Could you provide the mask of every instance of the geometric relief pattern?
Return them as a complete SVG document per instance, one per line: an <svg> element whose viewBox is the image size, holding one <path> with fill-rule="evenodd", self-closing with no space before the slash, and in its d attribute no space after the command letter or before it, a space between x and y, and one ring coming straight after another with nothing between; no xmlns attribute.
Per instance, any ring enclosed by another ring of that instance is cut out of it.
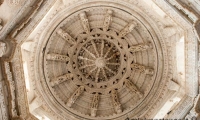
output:
<svg viewBox="0 0 200 120"><path fill-rule="evenodd" d="M69 57L67 56L56 54L47 54L47 57L46 55L47 60L51 60L64 62L68 62L69 61Z"/></svg>
<svg viewBox="0 0 200 120"><path fill-rule="evenodd" d="M73 109L80 113L80 116L88 115L88 118L100 117L98 118L103 119L110 114L124 114L126 109L137 104L139 104L127 94L136 94L140 99L144 99L146 95L143 95L144 90L148 91L146 84L152 85L147 79L152 79L155 73L154 66L145 66L141 64L145 64L153 63L155 58L150 55L148 51L154 51L153 42L143 34L137 39L145 42L141 43L133 44L133 38L138 36L138 31L141 32L145 29L140 30L141 23L135 19L126 18L127 15L118 14L123 11L116 9L103 9L95 8L90 11L81 11L77 14L74 15L73 19L64 21L62 24L58 25L57 29L50 38L48 51L45 51L46 57L45 61L57 61L55 62L48 62L44 66L45 75L50 88L54 88L53 94L65 102L66 109ZM124 82L124 78L134 79L133 73L140 81L144 81L140 85L144 85L141 91L138 85L127 79ZM135 61L135 59L141 59L142 63L138 65ZM124 21L124 26L117 25L119 21ZM57 71L50 72L51 68ZM65 47L53 48L57 46L63 46ZM150 75L150 77L145 78L146 75ZM130 74L130 70L134 70ZM71 95L66 91L70 91ZM109 99L111 103L107 103ZM154 55L157 52L153 52ZM135 55L131 54L135 52ZM143 54L136 54L141 53Z"/></svg>

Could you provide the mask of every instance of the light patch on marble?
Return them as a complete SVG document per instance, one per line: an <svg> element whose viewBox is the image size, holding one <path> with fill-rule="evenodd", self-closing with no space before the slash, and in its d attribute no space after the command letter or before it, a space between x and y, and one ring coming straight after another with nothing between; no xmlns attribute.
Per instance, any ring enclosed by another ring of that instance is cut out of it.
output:
<svg viewBox="0 0 200 120"><path fill-rule="evenodd" d="M173 98L171 101L171 99L167 101L164 105L156 115L154 118L155 119L161 119L165 117L165 114L166 116L169 111L170 113L170 111L173 106L174 105L180 101L181 99L178 97Z"/></svg>

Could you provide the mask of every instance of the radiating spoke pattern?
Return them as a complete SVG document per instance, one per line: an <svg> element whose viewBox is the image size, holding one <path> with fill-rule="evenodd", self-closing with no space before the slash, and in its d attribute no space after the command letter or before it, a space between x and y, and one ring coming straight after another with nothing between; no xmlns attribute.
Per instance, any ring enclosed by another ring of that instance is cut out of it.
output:
<svg viewBox="0 0 200 120"><path fill-rule="evenodd" d="M91 79L93 81L97 83L105 81L108 81L109 79L117 74L119 66L120 66L120 53L119 51L114 44L106 40L102 39L93 39L88 42L83 46L82 47L78 55L78 68L87 79Z"/></svg>
<svg viewBox="0 0 200 120"><path fill-rule="evenodd" d="M145 99L150 100L149 96L154 95L154 91L166 85L160 80L160 76L164 75L168 72L163 65L164 65L165 49L162 49L163 44L155 44L160 42L154 38L158 37L155 32L151 33L152 25L148 25L148 29L144 26L148 22L140 23L144 20L138 20L135 16L127 17L131 14L120 9L102 5L104 6L96 6L83 9L77 11L67 17L60 22L55 29L50 30L48 35L51 35L48 39L43 42L46 44L41 44L42 48L46 47L40 51L43 56L38 62L41 66L39 72L45 79L45 81L41 81L42 86L49 91L44 91L51 99L60 105L55 107L60 110L59 106L61 106L63 110L63 116L70 112L70 115L77 114L78 118L97 119L101 120L106 119L117 119L122 120L128 117L134 117L134 111L132 110L139 109L140 104L151 105ZM158 87L153 90L153 87ZM144 113L138 113L142 115Z"/></svg>

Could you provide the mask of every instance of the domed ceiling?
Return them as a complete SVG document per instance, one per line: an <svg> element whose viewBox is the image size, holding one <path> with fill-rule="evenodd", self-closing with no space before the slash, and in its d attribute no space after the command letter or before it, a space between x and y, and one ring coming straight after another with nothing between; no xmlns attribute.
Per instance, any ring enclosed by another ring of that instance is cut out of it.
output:
<svg viewBox="0 0 200 120"><path fill-rule="evenodd" d="M86 8L73 13L62 20L47 38L43 42L45 49L43 52L43 58L40 58L42 64L40 67L43 71L46 89L45 90L52 94L54 100L58 102L60 107L67 112L71 112L75 114L78 112L82 117L104 119L115 114L112 118L126 114L131 111L138 110L136 107L146 104L151 100L146 98L155 95L150 91L156 83L160 82L160 76L157 76L158 68L162 71L163 65L163 61L158 61L158 55L160 55L160 59L162 59L162 49L158 49L157 47L161 48L158 39L153 37L157 37L150 32L148 32L153 30L145 19L125 11L123 11L118 8L103 6L99 7L93 6L95 7ZM154 88L157 89L158 86Z"/></svg>
<svg viewBox="0 0 200 120"><path fill-rule="evenodd" d="M160 2L156 0L147 2L142 0L129 0L121 0L113 1L107 0L69 1L59 0L55 2L47 2L47 6L51 9L45 14L39 13L34 16L30 23L26 22L24 25L29 24L27 28L12 33L11 36L16 36L16 39L21 39L14 54L14 58L21 52L27 92L28 103L30 112L38 118L43 114L50 119L63 120L74 120L91 119L102 120L111 119L122 120L128 118L153 118L161 111L163 106L170 105L165 114L175 115L183 112L176 105L182 100L180 103L191 105L187 102L192 100L196 93L195 78L191 84L188 75L193 70L194 66L186 72L187 65L190 66L189 62L194 62L194 58L186 56L193 53L189 53L192 45L195 49L195 44L191 41L197 38L190 37L195 34L189 30L191 25L180 17L174 10L168 10L170 6L165 1ZM18 59L13 59L13 64L17 64L20 61L14 62ZM191 38L190 44L184 42ZM5 67L9 68L9 64L6 62ZM13 69L10 69L5 73L8 74ZM178 109L170 114L173 109ZM177 18L171 18L177 14ZM14 78L17 78L17 74L14 74ZM169 102L174 100L173 105ZM38 6L44 4L42 1ZM40 11L47 11L45 8ZM162 9L157 6L163 6ZM188 88L188 92L184 90Z"/></svg>
<svg viewBox="0 0 200 120"><path fill-rule="evenodd" d="M151 106L163 89L166 82L167 81L166 74L168 70L166 65L167 61L165 46L161 34L156 26L156 22L137 7L132 7L120 5L112 3L114 5L106 5L106 2L96 2L99 4L87 3L82 5L80 9L64 10L57 14L48 26L51 27L38 39L43 39L37 49L39 54L36 57L38 58L37 69L39 69L39 78L41 78L41 86L43 90L46 101L55 109L59 110L64 117L68 114L75 116L79 119L87 118L88 119L124 119L129 113L131 116L142 115L146 110L147 106Z"/></svg>

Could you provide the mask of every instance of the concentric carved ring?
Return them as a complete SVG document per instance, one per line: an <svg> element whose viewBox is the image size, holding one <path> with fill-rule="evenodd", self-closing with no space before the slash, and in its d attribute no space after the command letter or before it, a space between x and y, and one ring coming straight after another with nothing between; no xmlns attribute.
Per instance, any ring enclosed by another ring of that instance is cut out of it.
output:
<svg viewBox="0 0 200 120"><path fill-rule="evenodd" d="M50 36L44 55L44 68L46 81L51 92L55 98L62 106L65 110L73 113L74 109L81 117L88 118L99 117L99 119L103 119L112 114L116 114L120 116L127 113L135 108L143 101L150 91L154 83L157 64L156 60L157 58L157 51L155 50L154 38L144 25L139 21L136 18L130 17L130 14L115 8L109 8L93 7L95 8L82 10L69 16L58 25Z"/></svg>
<svg viewBox="0 0 200 120"><path fill-rule="evenodd" d="M105 81L108 81L109 79L117 74L120 64L120 53L118 49L116 48L114 44L106 40L102 39L96 39L88 42L83 46L82 47L78 54L78 67L79 69L85 77L86 78L96 82L97 83Z"/></svg>

